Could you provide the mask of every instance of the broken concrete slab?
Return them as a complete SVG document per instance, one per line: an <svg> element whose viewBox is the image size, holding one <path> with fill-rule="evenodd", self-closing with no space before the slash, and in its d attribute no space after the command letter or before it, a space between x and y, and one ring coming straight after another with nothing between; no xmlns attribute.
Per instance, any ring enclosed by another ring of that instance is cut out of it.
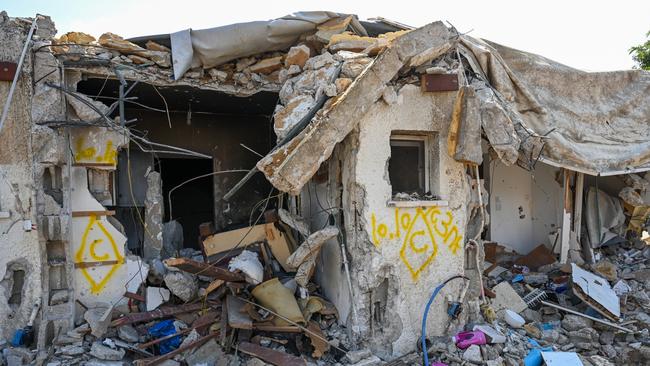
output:
<svg viewBox="0 0 650 366"><path fill-rule="evenodd" d="M492 307L495 312L499 312L503 310L509 309L519 313L523 311L528 308L527 304L524 301L517 293L508 282L501 282L492 289L496 296L492 301Z"/></svg>
<svg viewBox="0 0 650 366"><path fill-rule="evenodd" d="M284 64L287 68L293 65L297 65L301 68L303 68L306 62L310 56L310 49L305 45L299 45L290 48L285 58Z"/></svg>
<svg viewBox="0 0 650 366"><path fill-rule="evenodd" d="M91 347L90 354L95 357L102 360L114 361L118 361L123 359L126 352L122 349L113 349L107 346L106 346L99 342L94 342Z"/></svg>
<svg viewBox="0 0 650 366"><path fill-rule="evenodd" d="M170 296L170 292L168 289L159 287L147 287L146 292L146 303L147 311L155 310L159 306L165 302L169 301Z"/></svg>
<svg viewBox="0 0 650 366"><path fill-rule="evenodd" d="M188 366L207 365L223 365L227 364L224 360L226 355L221 348L214 339L210 339L204 344L186 357L185 361L187 362Z"/></svg>
<svg viewBox="0 0 650 366"><path fill-rule="evenodd" d="M249 67L250 72L255 73L265 74L269 74L274 71L282 68L283 63L282 62L282 56L273 57L261 60L253 65Z"/></svg>
<svg viewBox="0 0 650 366"><path fill-rule="evenodd" d="M118 330L118 337L126 342L135 343L139 341L139 335L136 329L133 327L129 325L123 325L125 326L118 327L117 332Z"/></svg>
<svg viewBox="0 0 650 366"><path fill-rule="evenodd" d="M88 309L84 314L84 318L90 326L92 335L98 338L102 337L107 331L112 319L111 314L113 309L107 304L95 304L93 307Z"/></svg>
<svg viewBox="0 0 650 366"><path fill-rule="evenodd" d="M192 300L196 295L198 291L198 284L196 276L176 270L177 271L168 271L164 276L164 280L165 284L172 294L178 297L185 302Z"/></svg>
<svg viewBox="0 0 650 366"><path fill-rule="evenodd" d="M336 144L343 140L383 92L383 86L392 79L411 57L437 44L444 44L450 37L450 32L442 22L435 22L405 34L394 40L390 48L385 49L329 109L317 115L305 129L283 147L270 153L258 162L257 167L277 189L297 195L303 186L315 173L323 162L329 158Z"/></svg>

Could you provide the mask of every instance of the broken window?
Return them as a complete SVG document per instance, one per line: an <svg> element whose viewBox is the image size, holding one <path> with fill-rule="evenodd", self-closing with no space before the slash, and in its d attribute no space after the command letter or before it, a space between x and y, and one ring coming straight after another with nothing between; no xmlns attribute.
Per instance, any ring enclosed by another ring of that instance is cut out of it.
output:
<svg viewBox="0 0 650 366"><path fill-rule="evenodd" d="M389 177L392 188L392 194L403 193L423 195L430 191L428 175L429 157L427 153L428 136L422 135L395 135L391 137L390 145L391 147L391 156L389 162Z"/></svg>

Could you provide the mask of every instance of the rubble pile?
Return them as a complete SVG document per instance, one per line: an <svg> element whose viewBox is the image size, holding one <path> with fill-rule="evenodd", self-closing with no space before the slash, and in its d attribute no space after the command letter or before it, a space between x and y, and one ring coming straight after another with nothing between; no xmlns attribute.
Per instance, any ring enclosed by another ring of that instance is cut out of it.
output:
<svg viewBox="0 0 650 366"><path fill-rule="evenodd" d="M47 360L47 365L118 365L130 363L141 365L201 365L304 365L308 363L333 364L343 360L351 345L346 330L338 325L337 309L319 292L318 287L311 280L322 244L340 234L336 226L328 226L312 234L301 219L281 209L279 213L274 210L265 213L266 223L237 230L213 234L206 229L210 224L201 225L205 250L180 249L180 256L165 259L155 258L142 268L144 279L137 292L126 292L127 303L105 304L79 304L87 308L72 331L55 335ZM20 358L19 364L31 362L36 356L22 347L5 348L5 359Z"/></svg>
<svg viewBox="0 0 650 366"><path fill-rule="evenodd" d="M438 365L522 365L552 365L553 360L562 359L562 365L637 365L650 363L650 276L650 247L643 240L633 239L617 245L601 248L597 254L598 260L594 265L559 264L552 253L542 245L524 257L495 243L486 243L485 286L486 304L468 308L468 322L451 343L448 336L429 338L429 358L438 361ZM620 307L620 313L612 314L608 309ZM583 280L589 281L589 286L583 287Z"/></svg>
<svg viewBox="0 0 650 366"><path fill-rule="evenodd" d="M270 86L278 90L290 79L297 83L296 88L289 87L284 93L283 103L286 107L290 100L299 95L307 95L307 89L316 94L324 93L331 97L342 92L376 55L391 43L389 42L408 31L402 31L385 33L375 37L361 36L354 34L350 25L353 15L334 19L318 26L315 32L302 35L294 47L282 51L262 52L205 69L198 67L190 70L184 74L182 79L194 79L204 84L209 83L235 86L250 90ZM52 41L48 48L61 59L66 62L100 66L125 66L172 78L172 57L170 48L150 40L142 46L124 39L120 36L109 32L102 34L99 39L82 32L69 32ZM341 79L335 80L338 75L333 75L333 68L327 68L316 73L322 67L345 62ZM327 79L334 78L324 85L313 85L323 75ZM303 72L309 74L300 80L296 77Z"/></svg>

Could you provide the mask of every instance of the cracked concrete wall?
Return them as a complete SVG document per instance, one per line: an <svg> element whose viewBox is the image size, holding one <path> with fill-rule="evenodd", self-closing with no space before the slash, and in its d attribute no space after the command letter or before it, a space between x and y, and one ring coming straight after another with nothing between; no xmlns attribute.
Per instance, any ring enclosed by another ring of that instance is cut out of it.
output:
<svg viewBox="0 0 650 366"><path fill-rule="evenodd" d="M41 301L43 294L43 266L44 256L42 250L48 228L61 227L40 219L40 211L57 211L59 205L54 199L46 200L43 194L42 183L42 170L38 164L46 160L53 145L45 143L43 137L51 133L34 126L32 118L33 108L33 100L43 96L34 92L33 84L37 77L42 78L41 67L34 64L41 61L28 51L15 91L7 119L0 134L0 209L0 278L6 286L0 286L0 336L10 339L16 329L26 326L31 311L34 304ZM6 13L1 12L0 20L0 60L14 62L18 61L30 26L29 22L9 18ZM53 23L47 17L39 21L34 37L34 48L42 41L50 38L54 33ZM0 100L4 104L7 99L11 83L3 80L0 84ZM15 275L23 270L24 278L20 281L22 274ZM59 74L55 68L54 77Z"/></svg>
<svg viewBox="0 0 650 366"><path fill-rule="evenodd" d="M423 309L435 286L451 276L463 273L465 257L464 250L466 215L470 187L467 183L465 166L447 155L446 139L455 93L422 93L417 86L407 85L399 91L401 102L389 105L381 101L374 104L353 132L341 144L345 150L342 167L343 193L343 207L347 245L350 254L354 299L348 324L352 326L355 338L371 348L375 354L388 359L414 351L420 335ZM432 158L431 175L433 193L442 198L437 206L414 208L388 206L392 193L386 170L391 151L390 146L391 132L416 133L428 135L433 146L428 152ZM459 281L450 283L438 296L430 310L427 330L429 335L444 335L448 323L445 296L450 294L457 298L461 285ZM327 285L325 280L323 284L325 293L337 291L341 293L348 292L344 281ZM329 268L339 268L330 263Z"/></svg>

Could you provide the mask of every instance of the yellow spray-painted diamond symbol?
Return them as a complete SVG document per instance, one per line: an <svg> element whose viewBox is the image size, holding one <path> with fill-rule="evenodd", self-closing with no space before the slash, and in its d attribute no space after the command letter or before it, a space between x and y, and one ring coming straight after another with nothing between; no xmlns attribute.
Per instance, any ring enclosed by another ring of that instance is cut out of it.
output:
<svg viewBox="0 0 650 366"><path fill-rule="evenodd" d="M75 256L75 260L77 264L82 264L81 271L90 286L91 293L96 294L100 292L114 273L124 261L113 238L102 222L95 216L91 214L88 224L84 230L81 240L80 246ZM96 263L107 262L111 262L109 271L98 277L95 276L98 272L90 273L85 265L87 260L91 260Z"/></svg>
<svg viewBox="0 0 650 366"><path fill-rule="evenodd" d="M415 217L410 221L404 241L400 251L400 258L409 270L414 280L417 280L419 275L431 262L436 255L438 250L430 224L427 219L424 211L418 207Z"/></svg>

